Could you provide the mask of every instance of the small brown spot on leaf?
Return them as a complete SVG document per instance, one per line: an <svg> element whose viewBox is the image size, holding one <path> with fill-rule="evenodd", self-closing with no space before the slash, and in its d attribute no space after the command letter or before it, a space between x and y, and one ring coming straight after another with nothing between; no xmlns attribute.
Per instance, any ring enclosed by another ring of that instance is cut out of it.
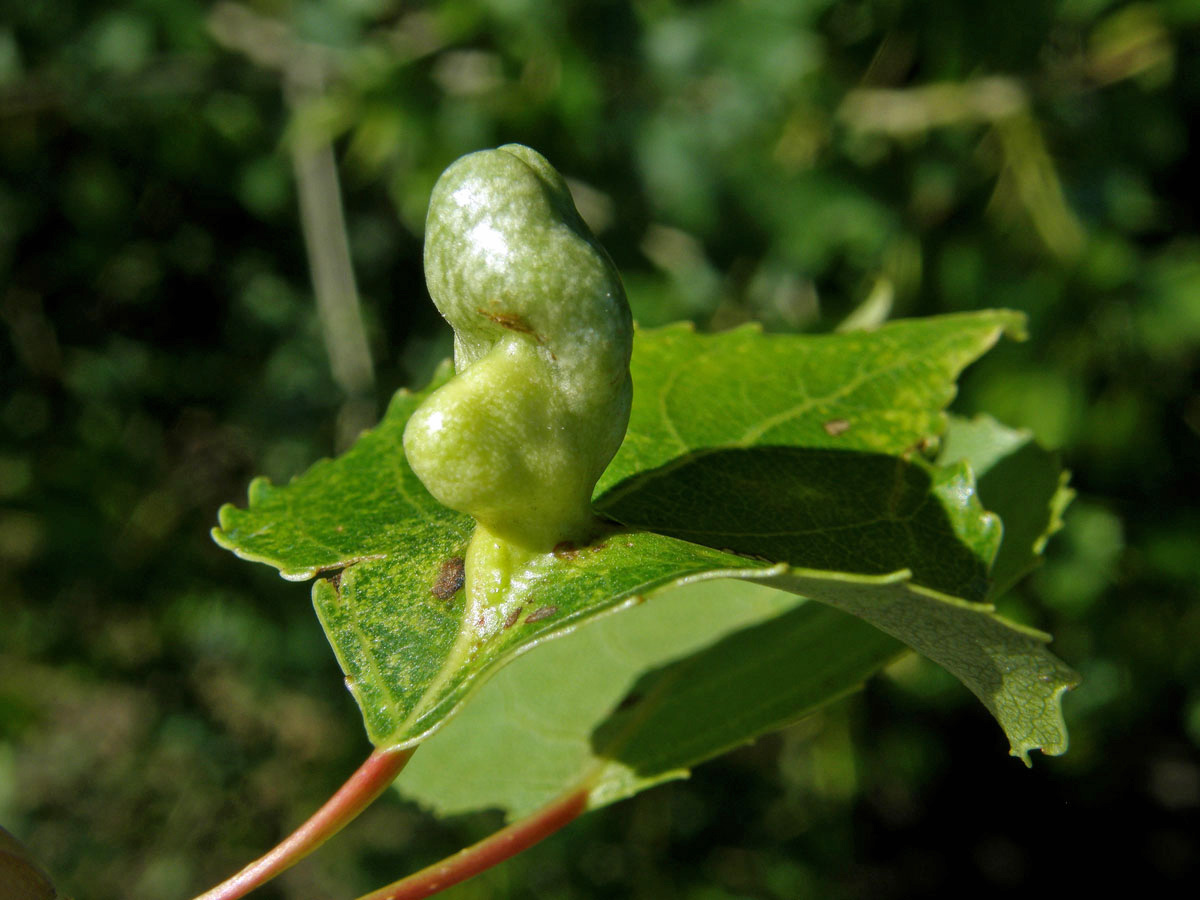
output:
<svg viewBox="0 0 1200 900"><path fill-rule="evenodd" d="M515 625L519 618L523 610L523 607L516 607L507 617L504 624L504 629L508 629Z"/></svg>
<svg viewBox="0 0 1200 900"><path fill-rule="evenodd" d="M529 614L526 618L525 623L528 624L540 621L556 614L558 610L557 606L551 605L541 607Z"/></svg>
<svg viewBox="0 0 1200 900"><path fill-rule="evenodd" d="M576 559L586 550L592 553L596 553L606 548L606 542L601 541L583 548L578 547L572 542L568 541L564 541L554 546L552 551L556 558L561 560L568 561Z"/></svg>
<svg viewBox="0 0 1200 900"><path fill-rule="evenodd" d="M340 594L340 586L344 570L338 570L328 577L327 579L334 589L334 590Z"/></svg>
<svg viewBox="0 0 1200 900"><path fill-rule="evenodd" d="M561 560L573 560L579 556L579 551L573 543L569 541L564 541L555 545L552 551L554 556Z"/></svg>
<svg viewBox="0 0 1200 900"><path fill-rule="evenodd" d="M430 591L432 595L441 600L450 600L463 586L465 579L464 561L462 557L453 557L445 560L442 564L437 577Z"/></svg>
<svg viewBox="0 0 1200 900"><path fill-rule="evenodd" d="M335 531L340 534L344 533L345 529L344 525L339 524L335 526Z"/></svg>
<svg viewBox="0 0 1200 900"><path fill-rule="evenodd" d="M832 437L837 437L849 430L851 426L850 422L843 418L835 418L827 421L823 423L823 428L828 435Z"/></svg>

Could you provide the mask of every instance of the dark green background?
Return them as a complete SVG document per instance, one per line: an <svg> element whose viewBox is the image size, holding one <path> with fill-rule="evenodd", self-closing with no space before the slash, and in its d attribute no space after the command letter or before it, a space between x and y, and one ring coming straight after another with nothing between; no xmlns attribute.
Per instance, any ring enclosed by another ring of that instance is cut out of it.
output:
<svg viewBox="0 0 1200 900"><path fill-rule="evenodd" d="M351 248L376 369L375 410L396 387L424 382L450 341L425 294L420 270L421 226L431 182L460 153L515 140L535 146L587 190L582 205L624 274L637 319L649 325L686 317L714 330L756 317L775 330L829 330L855 308L881 273L896 285L895 316L1007 305L1030 314L1032 341L1002 346L966 374L956 410L987 410L1061 448L1080 494L1042 569L1004 600L1007 613L1056 634L1055 651L1086 678L1066 703L1073 749L1024 771L983 709L947 675L915 659L833 711L586 820L450 897L920 898L951 889L980 896L1108 886L1129 872L1151 892L1196 883L1200 822L1200 525L1194 474L1200 454L1200 197L1191 185L1200 123L1200 2L1013 2L560 2L521 0L261 2L234 9L181 0L3 2L0 14L0 817L78 900L188 898L272 844L334 789L370 748L309 604L307 590L221 552L206 536L220 502L241 502L252 474L284 480L336 449L344 397L332 378L312 297L290 158L293 141L334 142ZM390 797L261 897L349 898L475 840L497 825L488 815L441 823ZM331 75L316 103L285 104L275 59L318 58ZM899 134L879 126L915 109L928 125ZM896 89L867 121L860 89Z"/></svg>

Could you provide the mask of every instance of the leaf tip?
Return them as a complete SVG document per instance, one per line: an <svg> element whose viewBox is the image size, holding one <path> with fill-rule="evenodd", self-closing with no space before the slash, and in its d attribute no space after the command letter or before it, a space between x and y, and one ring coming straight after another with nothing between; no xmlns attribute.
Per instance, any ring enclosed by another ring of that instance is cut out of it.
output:
<svg viewBox="0 0 1200 900"><path fill-rule="evenodd" d="M227 533L228 525L226 514L226 509L235 509L231 504L227 504L221 507L218 514L219 525L210 529L210 536L217 545L223 549L233 551L235 548L232 540Z"/></svg>
<svg viewBox="0 0 1200 900"><path fill-rule="evenodd" d="M1008 755L1019 758L1027 769L1032 769L1032 760L1029 754L1029 750L1034 748L1012 746Z"/></svg>
<svg viewBox="0 0 1200 900"><path fill-rule="evenodd" d="M247 489L248 498L248 502L251 507L267 502L274 489L274 486L269 478L263 476L259 476L252 479ZM230 503L226 506L232 506Z"/></svg>
<svg viewBox="0 0 1200 900"><path fill-rule="evenodd" d="M1077 496L1077 492L1070 484L1072 474L1070 470L1064 470L1059 473L1058 486L1050 502L1049 519L1043 532L1034 543L1033 550L1038 556L1042 555L1049 540L1063 528L1065 524L1064 517L1067 509Z"/></svg>
<svg viewBox="0 0 1200 900"><path fill-rule="evenodd" d="M1062 699L1064 694L1075 687L1080 683L1080 676L1072 670L1063 667L1063 674L1051 693L1047 696L1044 710L1039 717L1038 728L1024 738L1015 740L1010 736L1010 755L1019 758L1027 768L1032 768L1031 750L1037 750L1047 756L1060 756L1066 753L1069 747L1069 736L1062 710Z"/></svg>
<svg viewBox="0 0 1200 900"><path fill-rule="evenodd" d="M1017 341L1025 341L1028 337L1028 318L1025 313L1013 310L995 310L1004 337Z"/></svg>

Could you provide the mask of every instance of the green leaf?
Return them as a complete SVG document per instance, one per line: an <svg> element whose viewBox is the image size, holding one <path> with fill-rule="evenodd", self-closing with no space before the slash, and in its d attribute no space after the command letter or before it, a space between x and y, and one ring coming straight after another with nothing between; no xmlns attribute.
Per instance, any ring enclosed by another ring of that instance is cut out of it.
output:
<svg viewBox="0 0 1200 900"><path fill-rule="evenodd" d="M401 443L404 424L427 395L450 378L454 371L448 361L439 366L429 387L418 393L399 390L378 427L363 434L350 450L335 460L321 460L286 487L277 487L262 477L250 482L248 510L228 504L219 510L219 527L211 532L217 543L244 559L272 565L288 580L307 580L323 572L339 570L358 563L395 557L428 541L440 550L464 544L474 526L470 517L445 508L432 499L406 463Z"/></svg>
<svg viewBox="0 0 1200 900"><path fill-rule="evenodd" d="M613 802L672 776L686 774L691 767L762 735L783 728L858 689L861 683L906 650L901 643L855 619L815 603L805 603L776 618L730 634L700 652L646 672L592 735L593 753L604 762L592 779L592 804ZM739 599L722 597L724 603Z"/></svg>
<svg viewBox="0 0 1200 900"><path fill-rule="evenodd" d="M941 427L958 371L1021 321L1011 313L982 313L887 325L874 333L816 337L763 335L749 328L707 337L679 327L638 333L633 357L637 392L629 435L598 495L598 509L624 524L593 544L537 559L513 578L514 589L478 623L465 621L458 569L472 521L435 503L409 468L400 446L404 425L425 394L398 393L381 424L338 460L321 462L283 489L256 480L248 509L222 508L216 540L245 558L269 562L291 579L333 572L314 586L314 603L376 745L411 745L438 729L487 678L520 654L603 614L658 598L663 590L689 580L724 577L750 578L851 612L947 666L993 710L1020 756L1034 746L1061 753L1066 740L1056 701L1074 675L1045 651L1043 635L1005 623L981 603L998 537L996 522L979 504L968 465L933 466L919 454Z"/></svg>
<svg viewBox="0 0 1200 900"><path fill-rule="evenodd" d="M716 335L698 334L686 323L638 334L631 366L635 396L626 440L596 488L597 498L618 487L608 502L670 472L671 462L691 460L691 453L717 447L785 446L898 455L914 451L945 429L944 407L954 398L957 375L1005 334L1023 338L1023 316L1010 311L997 310L892 322L875 331L822 335L765 335L753 324Z"/></svg>
<svg viewBox="0 0 1200 900"><path fill-rule="evenodd" d="M690 542L808 568L864 574L886 574L907 568L920 584L979 601L988 593L988 567L1000 536L1000 523L980 506L969 471L963 466L936 469L920 461L872 453L792 447L756 447L745 449L711 449L671 463L671 472L643 480L636 491L613 491L617 498L601 497L597 504L603 514L629 527L666 534Z"/></svg>
<svg viewBox="0 0 1200 900"><path fill-rule="evenodd" d="M990 604L974 603L896 578L887 584L858 586L852 580L835 590L798 573L784 573L762 579L764 583L800 593L862 618L947 669L970 689L1001 724L1009 740L1012 754L1029 764L1029 751L1037 748L1052 756L1067 750L1067 734L1061 711L1061 695L1079 682L1076 674L1046 649L1050 635L1004 620Z"/></svg>
<svg viewBox="0 0 1200 900"><path fill-rule="evenodd" d="M722 580L694 583L665 593L619 616L609 617L549 643L497 673L452 722L414 756L398 789L442 815L496 806L517 819L577 784L588 784L590 807L602 806L664 780L685 776L690 767L755 737L788 724L855 689L868 676L903 651L903 645L851 617L785 593L750 584Z"/></svg>
<svg viewBox="0 0 1200 900"><path fill-rule="evenodd" d="M748 563L729 554L685 544L655 534L618 532L591 546L538 560L516 580L524 589L494 614L500 619L498 632L481 642L472 623L464 623L461 592L446 590L445 572L461 560L472 526L470 518L447 510L431 498L409 467L400 448L404 425L428 392L397 394L383 420L338 460L323 460L283 489L259 479L251 484L249 509L223 506L214 539L243 558L269 563L293 580L333 572L313 586L314 605L361 709L370 739L380 747L416 743L456 708L481 677L545 638L687 576L716 574Z"/></svg>
<svg viewBox="0 0 1200 900"><path fill-rule="evenodd" d="M450 716L482 679L516 655L605 612L641 602L657 589L691 576L712 577L736 571L747 563L733 556L650 533L615 531L603 540L579 550L539 559L514 577L515 589L505 604L491 612L494 622L465 623L461 595L442 601L430 592L445 561L461 556L466 541L406 541L406 553L357 564L335 579L317 582L313 595L315 607L361 708L371 740L379 746L400 746L418 742Z"/></svg>
<svg viewBox="0 0 1200 900"><path fill-rule="evenodd" d="M1062 470L1059 456L1038 446L1030 431L1010 429L989 416L981 415L969 420L951 416L939 457L939 463L969 464L977 479L979 497L984 506L1003 520L1003 537L991 573L991 596L998 597L1038 564L1047 540L1062 527L1062 515L1076 493L1068 485L1069 473Z"/></svg>

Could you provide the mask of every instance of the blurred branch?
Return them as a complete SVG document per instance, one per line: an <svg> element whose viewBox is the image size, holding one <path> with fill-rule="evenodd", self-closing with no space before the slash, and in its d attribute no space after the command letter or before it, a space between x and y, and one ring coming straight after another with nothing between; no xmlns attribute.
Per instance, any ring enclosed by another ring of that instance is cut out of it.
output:
<svg viewBox="0 0 1200 900"><path fill-rule="evenodd" d="M1133 4L1118 9L1099 23L1092 33L1084 65L1087 77L1097 86L1105 86L1127 79L1158 75L1168 78L1174 67L1175 52L1169 31L1161 20L1161 13L1157 8L1148 4Z"/></svg>
<svg viewBox="0 0 1200 900"><path fill-rule="evenodd" d="M348 447L361 431L373 424L375 415L374 372L353 271L333 146L327 138L297 132L289 143L297 187L301 222L323 336L334 379L347 396L338 418L338 449ZM295 39L287 25L234 3L219 3L209 18L210 29L218 42L245 55L260 66L280 72L285 99L292 110L299 109L322 96L339 63L333 50Z"/></svg>
<svg viewBox="0 0 1200 900"><path fill-rule="evenodd" d="M995 132L999 140L1005 164L992 201L992 205L1002 205L1010 191L1015 202L1025 208L1044 245L1059 258L1071 259L1082 249L1085 238L1084 229L1067 202L1053 161L1046 147L1039 127L1031 114L1026 113L1001 119L995 123Z"/></svg>
<svg viewBox="0 0 1200 900"><path fill-rule="evenodd" d="M301 225L305 240L319 316L334 379L347 395L338 423L338 442L343 447L349 446L361 431L374 423L374 372L355 280L344 218L340 188L332 145L326 140L313 141L300 134L293 138L290 149L297 185ZM301 81L293 69L285 83L285 92L294 107L319 93L319 89Z"/></svg>
<svg viewBox="0 0 1200 900"><path fill-rule="evenodd" d="M971 124L990 125L998 138L1002 159L992 208L1003 209L1009 196L1025 210L1043 244L1053 254L1064 259L1072 258L1082 249L1085 231L1067 203L1055 166L1031 110L1027 93L1013 78L987 77L959 83L936 84L904 89L858 89L848 93L837 115L854 131L880 133L899 139L921 135L933 129Z"/></svg>
<svg viewBox="0 0 1200 900"><path fill-rule="evenodd" d="M221 45L241 53L262 68L286 72L299 62L308 67L317 67L327 79L342 68L343 55L332 48L298 39L284 22L260 14L242 4L223 0L213 6L208 19L209 31ZM415 11L402 16L393 27L374 29L368 34L366 43L386 47L392 58L402 64L436 53L444 47L444 40L437 30L433 15L426 11Z"/></svg>
<svg viewBox="0 0 1200 900"><path fill-rule="evenodd" d="M209 31L217 42L228 49L241 53L260 67L276 71L285 76L294 69L320 73L321 81L325 80L337 69L337 57L332 49L295 38L290 28L282 21L262 15L241 4L230 2L218 2L208 16Z"/></svg>
<svg viewBox="0 0 1200 900"><path fill-rule="evenodd" d="M901 89L859 88L848 93L838 112L839 117L854 130L881 132L896 137L920 134L935 128L970 123L991 123L1025 111L1029 104L1024 90L1011 78L989 77L961 83L948 83Z"/></svg>

